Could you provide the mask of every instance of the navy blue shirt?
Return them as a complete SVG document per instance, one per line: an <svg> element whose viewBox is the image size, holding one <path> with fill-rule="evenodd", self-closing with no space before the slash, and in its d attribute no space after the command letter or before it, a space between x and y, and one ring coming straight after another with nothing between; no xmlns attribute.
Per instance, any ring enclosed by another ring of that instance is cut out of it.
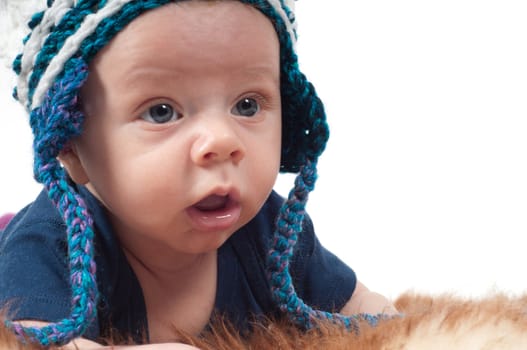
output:
<svg viewBox="0 0 527 350"><path fill-rule="evenodd" d="M67 257L66 228L58 212L49 199L46 192L42 191L37 199L14 217L0 237L0 306L9 305L10 315L16 319L29 319L53 322L69 316L71 295ZM246 328L249 320L256 316L280 317L280 312L271 298L270 289L265 272L266 255L269 251L277 214L284 198L273 192L255 218L232 235L218 251L218 278L214 312L223 315L237 327ZM124 336L130 336L137 341L141 341L144 335L148 336L146 308L140 284L121 249L102 205L83 187L79 187L79 191L86 201L95 223L95 258L97 266L97 281L100 297L97 310L97 317L84 336L96 341L107 335L110 328ZM299 237L290 266L290 270L297 293L309 306L328 311L338 311L346 304L355 289L356 277L352 270L321 245L315 235L310 219L306 215L303 230Z"/></svg>

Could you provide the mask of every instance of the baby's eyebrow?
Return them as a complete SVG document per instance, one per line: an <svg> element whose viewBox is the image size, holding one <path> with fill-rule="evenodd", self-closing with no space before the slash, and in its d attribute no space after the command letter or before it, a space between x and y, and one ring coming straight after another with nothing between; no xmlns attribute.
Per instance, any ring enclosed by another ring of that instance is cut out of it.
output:
<svg viewBox="0 0 527 350"><path fill-rule="evenodd" d="M169 78L174 81L184 77L188 73L183 69L180 70L163 68L159 67L150 66L146 67L125 67L121 73L123 77L121 80L122 86L128 89L143 85L146 83L159 84ZM279 84L280 74L278 67L273 67L270 65L257 65L259 66L241 67L238 69L233 69L230 75L233 80L240 79L258 82L264 81L268 81L274 84Z"/></svg>
<svg viewBox="0 0 527 350"><path fill-rule="evenodd" d="M232 73L243 77L248 78L255 81L260 81L264 80L271 81L274 83L279 84L280 76L280 72L278 67L273 67L269 65L259 65L261 66L256 66L241 68Z"/></svg>
<svg viewBox="0 0 527 350"><path fill-rule="evenodd" d="M176 78L180 75L184 73L184 71L180 72L177 70L172 68L170 69L152 65L144 66L146 65L138 66L131 65L130 67L123 67L121 73L123 76L122 82L126 85L135 83L139 82L142 83L149 80L157 81L161 78L166 77Z"/></svg>

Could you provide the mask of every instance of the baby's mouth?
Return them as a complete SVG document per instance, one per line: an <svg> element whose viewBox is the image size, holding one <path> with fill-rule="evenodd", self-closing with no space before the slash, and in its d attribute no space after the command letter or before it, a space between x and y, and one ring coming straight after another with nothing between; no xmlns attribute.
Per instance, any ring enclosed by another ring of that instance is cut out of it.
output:
<svg viewBox="0 0 527 350"><path fill-rule="evenodd" d="M193 206L197 209L204 212L220 210L226 207L230 199L228 195L223 196L219 195L211 195L201 200Z"/></svg>
<svg viewBox="0 0 527 350"><path fill-rule="evenodd" d="M241 207L240 203L227 193L227 195L211 194L196 203L187 209L187 213L194 227L201 231L221 231L230 228L237 223L241 213Z"/></svg>

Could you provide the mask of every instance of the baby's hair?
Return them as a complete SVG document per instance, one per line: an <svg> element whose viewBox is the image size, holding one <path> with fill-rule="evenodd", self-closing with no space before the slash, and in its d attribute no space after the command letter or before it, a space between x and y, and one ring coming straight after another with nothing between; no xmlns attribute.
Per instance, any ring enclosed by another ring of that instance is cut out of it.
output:
<svg viewBox="0 0 527 350"><path fill-rule="evenodd" d="M65 150L69 141L80 134L85 117L79 105L79 91L89 75L89 63L112 38L142 13L176 1L170 0L47 0L47 9L34 15L29 24L31 31L25 40L23 52L15 59L13 67L19 79L13 94L30 114L30 122L34 136L34 173L36 180L43 184L50 198L59 211L67 227L68 252L72 293L71 313L69 317L43 327L26 327L9 321L8 326L24 339L29 338L43 345L64 344L84 334L96 317L98 294L93 246L94 231L92 217L83 200L71 183L68 175L57 159L60 152ZM282 107L282 143L280 172L298 173L294 186L277 217L273 246L268 256L267 266L272 295L275 301L294 323L304 328L311 328L315 320L320 318L333 320L357 331L360 319L374 325L378 317L370 315L358 315L350 317L314 310L297 296L288 267L297 238L302 229L308 195L314 188L317 175L317 160L324 149L329 136L324 107L313 86L299 69L295 46L297 37L294 10L294 0L243 0L242 3L255 7L273 23L280 43L280 79Z"/></svg>

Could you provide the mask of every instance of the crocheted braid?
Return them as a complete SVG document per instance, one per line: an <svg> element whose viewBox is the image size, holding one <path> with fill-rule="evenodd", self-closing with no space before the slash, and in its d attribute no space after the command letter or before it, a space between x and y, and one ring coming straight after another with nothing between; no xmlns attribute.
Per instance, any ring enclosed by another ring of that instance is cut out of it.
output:
<svg viewBox="0 0 527 350"><path fill-rule="evenodd" d="M76 93L87 77L87 67L81 60L77 65L77 69L68 73L50 89L43 104L31 113L30 120L34 135L35 162L34 169L36 179L44 185L50 198L58 209L66 224L69 256L70 280L72 291L72 307L70 317L41 328L33 327L23 327L19 324L10 322L7 323L20 337L46 346L54 344L64 344L83 334L96 315L97 289L95 278L96 270L93 255L93 222L84 202L69 184L67 175L57 159L58 153L69 139L80 132L83 116L78 107Z"/></svg>
<svg viewBox="0 0 527 350"><path fill-rule="evenodd" d="M277 228L274 235L273 248L268 255L268 278L270 282L272 295L282 311L286 313L293 322L306 329L311 328L316 324L312 321L319 319L328 319L344 325L348 329L359 332L359 321L366 321L370 326L375 326L382 315L361 314L346 316L313 309L304 302L297 294L294 287L289 269L289 263L293 253L294 247L298 239L298 233L302 233L302 225L305 215L305 207L309 193L313 190L316 179L316 160L308 161L301 167L299 175L295 179L295 183L280 211L277 221Z"/></svg>

